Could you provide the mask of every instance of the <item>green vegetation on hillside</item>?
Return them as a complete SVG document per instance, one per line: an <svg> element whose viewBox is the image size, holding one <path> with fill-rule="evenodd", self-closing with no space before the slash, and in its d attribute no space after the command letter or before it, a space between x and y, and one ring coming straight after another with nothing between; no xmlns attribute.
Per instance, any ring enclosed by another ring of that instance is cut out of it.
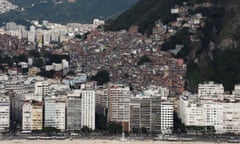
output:
<svg viewBox="0 0 240 144"><path fill-rule="evenodd" d="M146 55L145 55L141 57L138 63L138 65L142 65L146 63L151 63L152 62L150 58Z"/></svg>
<svg viewBox="0 0 240 144"><path fill-rule="evenodd" d="M113 20L109 20L105 26L105 30L115 31L123 29L127 29L131 26L133 25L137 25L139 26L139 30L141 33L145 33L149 34L152 32L152 28L154 25L156 20L161 19L163 23L167 23L171 21L175 20L176 16L170 14L170 10L175 4L179 4L183 1L181 0L140 0L137 4L127 11L119 16L117 19Z"/></svg>
<svg viewBox="0 0 240 144"><path fill-rule="evenodd" d="M110 81L110 79L109 72L106 70L100 70L102 71L98 71L96 75L91 77L91 80L97 81L97 84L100 85L101 85Z"/></svg>
<svg viewBox="0 0 240 144"><path fill-rule="evenodd" d="M207 58L204 62L208 64L202 64L201 62L201 65L194 63L189 63L188 66L187 78L189 81L189 85L191 89L196 90L198 82L199 83L204 81L208 81L210 80L219 83L223 83L225 90L229 91L233 90L235 84L239 84L240 82L240 69L239 65L240 57L240 48L233 48L235 49L231 49L224 51L220 50L214 53L213 60Z"/></svg>
<svg viewBox="0 0 240 144"><path fill-rule="evenodd" d="M163 44L161 49L162 51L166 51L171 50L177 48L174 46L178 45L182 45L184 46L176 56L177 57L184 58L188 56L189 55L190 55L191 48L192 44L191 45L190 37L191 33L190 33L188 28L184 28L179 31L167 41Z"/></svg>
<svg viewBox="0 0 240 144"><path fill-rule="evenodd" d="M79 22L84 23L88 23L92 22L93 18L100 18L104 19L118 14L130 7L138 1L136 0L122 0L118 1L108 0L77 0L71 3L66 0L61 0L63 3L56 3L55 0L46 0L42 1L36 0L10 0L10 2L19 6L19 10L18 8L17 11L11 11L7 13L0 15L0 22L16 21L22 23L26 22L23 20L48 20L52 22L62 23Z"/></svg>
<svg viewBox="0 0 240 144"><path fill-rule="evenodd" d="M154 25L154 22L159 19L165 24L166 24L176 19L176 15L170 15L170 9L174 7L174 5L186 2L191 5L192 4L207 2L211 2L214 6L207 8L198 8L195 10L190 11L190 14L197 13L201 13L207 18L206 21L205 27L198 29L197 36L200 41L191 43L189 37L191 34L188 30L184 29L180 31L163 44L162 50L166 51L175 49L176 44L180 44L184 46L176 57L184 58L188 65L186 77L186 87L190 90L195 91L198 83L211 80L219 83L223 83L226 90L232 90L234 85L235 84L240 83L240 68L238 64L240 60L240 38L239 34L240 30L240 0L162 0L140 0L137 4L114 20L109 20L105 27L105 30L116 31L122 29L128 29L133 25L139 25L139 32L150 34Z"/></svg>

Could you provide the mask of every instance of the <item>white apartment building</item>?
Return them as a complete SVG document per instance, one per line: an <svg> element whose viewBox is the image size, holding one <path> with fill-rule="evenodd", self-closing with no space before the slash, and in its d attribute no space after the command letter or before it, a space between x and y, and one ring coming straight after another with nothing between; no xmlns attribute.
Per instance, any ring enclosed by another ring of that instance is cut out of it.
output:
<svg viewBox="0 0 240 144"><path fill-rule="evenodd" d="M42 97L46 96L48 93L49 85L47 81L43 81L39 82L36 82L34 88L34 93L36 96L40 96L39 97L38 101L42 101Z"/></svg>
<svg viewBox="0 0 240 144"><path fill-rule="evenodd" d="M55 42L59 42L59 38L60 34L59 31L51 31L50 36L51 34L51 41Z"/></svg>
<svg viewBox="0 0 240 144"><path fill-rule="evenodd" d="M8 131L10 126L10 101L8 96L1 96L0 99L0 131Z"/></svg>
<svg viewBox="0 0 240 144"><path fill-rule="evenodd" d="M157 86L149 86L149 88L141 93L133 97L131 97L130 102L130 117L129 130L131 131L138 130L142 128L144 128L149 132L159 133L166 134L171 134L173 129L173 110L174 112L173 104L167 100L167 96L169 96L169 94L168 89Z"/></svg>
<svg viewBox="0 0 240 144"><path fill-rule="evenodd" d="M23 109L23 106L26 101L29 101L33 99L34 98L32 93L24 93L22 94L17 94L12 97L11 105L12 113L11 111L12 119L12 120L16 122L18 124L20 125L18 126L22 125L22 117L23 111L22 113Z"/></svg>
<svg viewBox="0 0 240 144"><path fill-rule="evenodd" d="M235 85L234 90L232 93L235 99L240 100L240 85Z"/></svg>
<svg viewBox="0 0 240 144"><path fill-rule="evenodd" d="M224 88L222 84L216 84L213 82L207 82L209 83L199 84L198 87L198 97L201 99L205 99L216 100L218 99L223 100L224 96Z"/></svg>
<svg viewBox="0 0 240 144"><path fill-rule="evenodd" d="M233 100L234 97L230 95L230 98L228 94L227 97L217 96L212 99L201 99L196 95L192 94L189 92L185 92L180 96L178 110L178 116L185 125L186 126L212 126L215 128L216 132L217 133L221 134L226 133L234 133L239 134L240 132L240 102L236 99ZM207 86L206 91L210 89ZM221 91L219 94L222 95ZM218 97L220 99L215 99ZM201 90L204 91L204 89Z"/></svg>
<svg viewBox="0 0 240 144"><path fill-rule="evenodd" d="M43 106L42 102L25 101L22 108L22 130L24 131L41 130L43 125Z"/></svg>
<svg viewBox="0 0 240 144"><path fill-rule="evenodd" d="M202 107L199 107L200 103L197 100L197 95L194 95L189 92L185 92L180 96L179 100L178 111L178 116L185 125L193 125L204 126L204 118L203 114L204 112Z"/></svg>
<svg viewBox="0 0 240 144"><path fill-rule="evenodd" d="M54 127L62 131L66 130L65 129L65 113L66 105L65 100L54 97L46 97L44 100L44 107L45 105L44 114L44 127Z"/></svg>
<svg viewBox="0 0 240 144"><path fill-rule="evenodd" d="M28 43L35 43L35 32L34 31L30 31L27 33L27 37Z"/></svg>
<svg viewBox="0 0 240 144"><path fill-rule="evenodd" d="M22 108L22 130L25 131L31 131L32 129L32 120L31 116L32 118L31 111L31 104L29 103L25 103Z"/></svg>
<svg viewBox="0 0 240 144"><path fill-rule="evenodd" d="M128 123L129 125L130 107L130 88L126 86L119 84L109 84L109 96L108 121L119 123L120 123L123 125L123 129L125 130L129 130Z"/></svg>
<svg viewBox="0 0 240 144"><path fill-rule="evenodd" d="M172 103L168 101L164 101L166 102L161 102L161 115L160 113L161 121L161 133L164 134L171 134L173 130L173 126L174 122L173 121L173 114L174 108Z"/></svg>
<svg viewBox="0 0 240 144"><path fill-rule="evenodd" d="M82 95L81 102L81 127L86 126L89 128L92 128L90 129L95 130L95 90L93 90L83 89L81 92L81 97Z"/></svg>
<svg viewBox="0 0 240 144"><path fill-rule="evenodd" d="M49 32L48 31L44 31L43 34L43 44L45 45L49 45L51 41L51 37Z"/></svg>
<svg viewBox="0 0 240 144"><path fill-rule="evenodd" d="M228 132L233 133L240 134L240 110L239 112L240 106L240 102L237 102L233 103L224 103L223 106L224 110L223 108L223 121L222 132Z"/></svg>
<svg viewBox="0 0 240 144"><path fill-rule="evenodd" d="M129 118L129 112L130 94L130 88L120 84L110 84L109 87L109 110L108 115L109 121L116 122L128 122Z"/></svg>
<svg viewBox="0 0 240 144"><path fill-rule="evenodd" d="M105 21L104 20L96 19L97 18L93 19L93 24L99 26L100 25L104 25L105 23Z"/></svg>

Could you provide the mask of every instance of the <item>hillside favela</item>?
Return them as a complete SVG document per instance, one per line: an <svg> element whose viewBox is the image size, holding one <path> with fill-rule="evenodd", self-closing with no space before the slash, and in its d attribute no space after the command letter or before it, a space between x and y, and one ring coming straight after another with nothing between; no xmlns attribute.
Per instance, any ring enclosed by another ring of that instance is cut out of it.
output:
<svg viewBox="0 0 240 144"><path fill-rule="evenodd" d="M0 0L0 144L122 144L193 144L240 143L240 34L240 1L235 0L119 0L43 0L39 1L31 0Z"/></svg>

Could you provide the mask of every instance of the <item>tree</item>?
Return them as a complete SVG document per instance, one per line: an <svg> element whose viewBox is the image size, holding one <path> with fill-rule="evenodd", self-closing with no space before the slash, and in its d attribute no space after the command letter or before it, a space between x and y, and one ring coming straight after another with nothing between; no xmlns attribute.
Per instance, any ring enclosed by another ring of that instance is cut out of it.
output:
<svg viewBox="0 0 240 144"><path fill-rule="evenodd" d="M140 131L140 128L133 128L132 131L132 133L136 134L140 133L141 129Z"/></svg>
<svg viewBox="0 0 240 144"><path fill-rule="evenodd" d="M84 133L88 133L92 131L92 129L86 126L83 126L81 129L82 132Z"/></svg>
<svg viewBox="0 0 240 144"><path fill-rule="evenodd" d="M47 135L51 135L51 134L60 132L60 130L54 127L44 127L42 130L42 132L46 133Z"/></svg>
<svg viewBox="0 0 240 144"><path fill-rule="evenodd" d="M97 84L100 85L101 85L110 81L109 72L106 70L102 70L98 72L97 73L97 74L90 79L93 80L97 81Z"/></svg>
<svg viewBox="0 0 240 144"><path fill-rule="evenodd" d="M53 70L49 71L42 71L37 74L38 75L49 78L53 78L54 76L55 71Z"/></svg>
<svg viewBox="0 0 240 144"><path fill-rule="evenodd" d="M33 65L33 66L40 67L42 67L44 64L44 62L42 58L36 58L35 60L34 58Z"/></svg>
<svg viewBox="0 0 240 144"><path fill-rule="evenodd" d="M40 53L36 50L30 50L29 53L29 55L34 57L35 58L39 58L40 57Z"/></svg>
<svg viewBox="0 0 240 144"><path fill-rule="evenodd" d="M145 63L151 63L152 62L150 58L146 55L143 55L140 59L138 63L138 65L143 65Z"/></svg>
<svg viewBox="0 0 240 144"><path fill-rule="evenodd" d="M107 131L108 129L108 133L113 134L118 134L122 133L122 125L120 124L115 123L111 122L108 124Z"/></svg>

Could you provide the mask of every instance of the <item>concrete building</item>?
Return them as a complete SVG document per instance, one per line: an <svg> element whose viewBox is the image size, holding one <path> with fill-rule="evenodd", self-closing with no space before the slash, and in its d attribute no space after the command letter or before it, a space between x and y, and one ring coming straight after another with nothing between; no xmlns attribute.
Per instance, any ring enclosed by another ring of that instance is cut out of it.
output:
<svg viewBox="0 0 240 144"><path fill-rule="evenodd" d="M79 90L74 90L73 92L68 94L67 97L67 130L80 130L81 128L81 91Z"/></svg>
<svg viewBox="0 0 240 144"><path fill-rule="evenodd" d="M26 104L25 102L22 108L22 130L25 131L31 131L32 129L32 115L31 111L32 109L31 104L30 102L26 102Z"/></svg>
<svg viewBox="0 0 240 144"><path fill-rule="evenodd" d="M28 75L31 76L36 76L38 72L39 73L41 70L37 67L32 67L28 69Z"/></svg>
<svg viewBox="0 0 240 144"><path fill-rule="evenodd" d="M29 31L27 35L28 43L35 43L35 32L33 31Z"/></svg>
<svg viewBox="0 0 240 144"><path fill-rule="evenodd" d="M108 91L107 87L98 87L98 89L96 91L96 113L104 116L107 116L108 100Z"/></svg>
<svg viewBox="0 0 240 144"><path fill-rule="evenodd" d="M136 98L131 98L130 107L130 122L129 127L130 131L138 130L144 128L149 132L153 132L160 133L161 131L161 116L160 118L161 107L160 102L161 104L161 98L159 97L154 98L148 97L134 97Z"/></svg>
<svg viewBox="0 0 240 144"><path fill-rule="evenodd" d="M43 36L43 42L44 46L45 46L49 45L51 41L51 37L49 32L48 31L44 31Z"/></svg>
<svg viewBox="0 0 240 144"><path fill-rule="evenodd" d="M47 96L48 92L49 85L47 81L43 81L39 82L36 82L35 85L34 90L34 94L39 97L38 101L42 101L42 98L45 96Z"/></svg>
<svg viewBox="0 0 240 144"><path fill-rule="evenodd" d="M130 106L130 88L126 86L119 84L109 84L109 102L108 117L108 121L114 122L122 124L125 130L128 130L129 118L130 112L129 114Z"/></svg>
<svg viewBox="0 0 240 144"><path fill-rule="evenodd" d="M234 90L232 93L234 95L235 99L240 100L240 85L235 85Z"/></svg>
<svg viewBox="0 0 240 144"><path fill-rule="evenodd" d="M172 133L173 127L173 104L166 99L167 95L166 95L161 91L165 88L151 86L151 87L140 94L134 97L131 97L130 106L130 122L129 127L130 131L134 132L138 129L138 133L142 128L146 128L147 132L161 133L168 134Z"/></svg>
<svg viewBox="0 0 240 144"><path fill-rule="evenodd" d="M180 96L178 110L178 116L181 120L184 125L185 123L185 126L200 126L205 127L212 126L218 134L230 133L234 133L239 134L240 132L240 110L239 112L240 106L240 101L236 98L234 94L230 95L222 96L222 92L219 93L220 96L213 94L216 96L212 99L199 99L198 95L200 95L192 94L189 92L185 92ZM202 91L208 91L210 87L206 87L206 90L202 89Z"/></svg>
<svg viewBox="0 0 240 144"><path fill-rule="evenodd" d="M0 130L1 132L8 131L10 126L10 101L8 96L1 96L0 99Z"/></svg>
<svg viewBox="0 0 240 144"><path fill-rule="evenodd" d="M27 100L29 103L33 98L33 94L31 93L23 93L21 94L14 94L11 99L11 111L12 109L11 115L13 122L17 125L15 126L22 127L23 121L22 123L23 119L23 106Z"/></svg>
<svg viewBox="0 0 240 144"><path fill-rule="evenodd" d="M62 82L62 83L73 86L83 83L85 83L87 80L87 75L82 73L79 74L75 75L77 76L65 76L67 77L63 79Z"/></svg>
<svg viewBox="0 0 240 144"><path fill-rule="evenodd" d="M30 101L26 101L23 105L22 110L22 130L24 131L41 130L43 126L43 103L41 102Z"/></svg>
<svg viewBox="0 0 240 144"><path fill-rule="evenodd" d="M86 126L91 129L94 130L95 130L95 90L87 89L83 89L81 92L81 97L82 95L81 100L81 127Z"/></svg>
<svg viewBox="0 0 240 144"><path fill-rule="evenodd" d="M223 100L224 94L224 88L222 84L216 84L213 82L207 82L209 83L199 84L198 87L198 97L201 99L216 99L214 100L218 99Z"/></svg>
<svg viewBox="0 0 240 144"><path fill-rule="evenodd" d="M173 130L174 120L173 122L174 117L173 116L174 107L172 103L168 101L164 102L161 102L161 114L160 112L161 116L161 133L164 134L171 134Z"/></svg>
<svg viewBox="0 0 240 144"><path fill-rule="evenodd" d="M44 127L54 127L62 131L66 130L65 129L65 115L66 105L65 100L54 97L46 97L44 100L44 107L45 105L44 114Z"/></svg>
<svg viewBox="0 0 240 144"><path fill-rule="evenodd" d="M105 21L104 20L96 19L97 18L93 19L93 24L99 26L100 25L104 25L105 23Z"/></svg>

